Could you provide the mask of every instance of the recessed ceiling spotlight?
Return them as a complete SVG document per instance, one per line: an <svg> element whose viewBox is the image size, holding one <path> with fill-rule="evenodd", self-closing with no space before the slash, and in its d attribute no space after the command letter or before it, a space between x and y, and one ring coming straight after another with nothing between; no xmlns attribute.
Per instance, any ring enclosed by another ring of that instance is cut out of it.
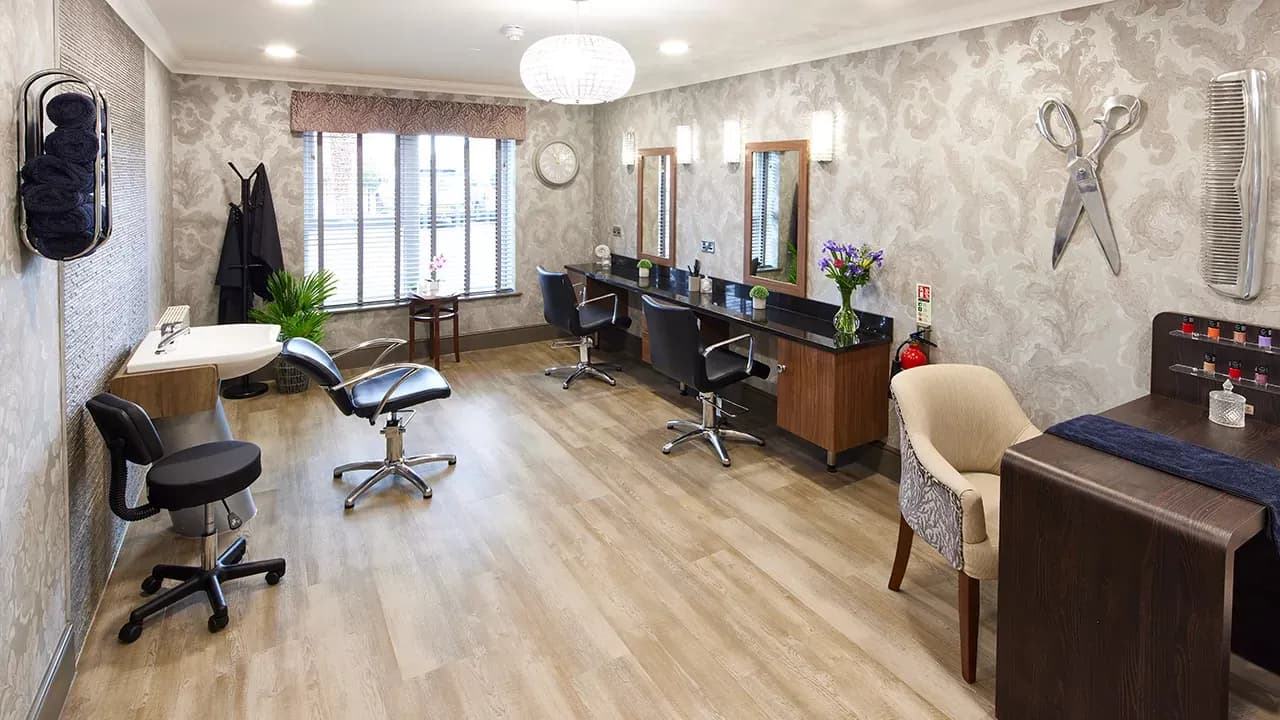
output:
<svg viewBox="0 0 1280 720"><path fill-rule="evenodd" d="M662 54L672 56L683 55L689 51L689 44L682 40L670 40L660 43L659 50Z"/></svg>
<svg viewBox="0 0 1280 720"><path fill-rule="evenodd" d="M273 58L280 59L293 59L297 54L297 50L291 46L280 44L274 44L267 46L264 50L265 54Z"/></svg>
<svg viewBox="0 0 1280 720"><path fill-rule="evenodd" d="M514 24L509 24L501 26L500 31L507 40L514 42L522 40L525 31L522 26Z"/></svg>

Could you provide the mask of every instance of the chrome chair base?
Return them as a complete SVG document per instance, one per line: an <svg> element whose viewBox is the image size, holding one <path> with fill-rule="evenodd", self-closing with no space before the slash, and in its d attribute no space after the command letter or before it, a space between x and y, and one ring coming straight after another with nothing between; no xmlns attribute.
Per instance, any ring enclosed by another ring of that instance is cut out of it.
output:
<svg viewBox="0 0 1280 720"><path fill-rule="evenodd" d="M723 427L717 396L713 393L702 393L698 396L702 402L703 416L701 423L684 420L671 420L666 423L666 427L671 430L685 430L682 434L662 447L662 454L669 454L676 446L694 439L702 439L707 441L725 468L731 466L731 459L723 441L728 440L753 443L760 446L766 445L764 440L751 434Z"/></svg>
<svg viewBox="0 0 1280 720"><path fill-rule="evenodd" d="M611 386L616 386L616 381L601 365L591 362L590 355L590 350L593 345L591 337L587 336L577 341L556 344L554 347L575 347L579 349L579 362L575 365L546 368L543 375L549 376L564 373L569 373L562 384L562 388L567 390L574 381L582 377L591 377L605 382ZM611 369L621 370L621 366L609 365Z"/></svg>
<svg viewBox="0 0 1280 720"><path fill-rule="evenodd" d="M403 420L393 412L381 432L386 436L386 457L382 460L355 462L342 465L334 469L333 477L340 480L346 472L361 470L374 470L372 474L349 493L344 502L344 507L349 510L354 508L355 502L367 491L382 480L389 477L402 477L419 491L424 499L432 498L433 490L412 467L431 462L446 462L451 466L457 463L456 455L440 453L425 454L405 457L403 450L403 433L408 420Z"/></svg>

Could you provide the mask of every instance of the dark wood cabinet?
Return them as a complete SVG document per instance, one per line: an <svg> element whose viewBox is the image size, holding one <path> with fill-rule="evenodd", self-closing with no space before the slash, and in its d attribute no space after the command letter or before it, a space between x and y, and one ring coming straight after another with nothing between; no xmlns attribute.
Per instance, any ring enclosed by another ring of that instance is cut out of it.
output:
<svg viewBox="0 0 1280 720"><path fill-rule="evenodd" d="M780 338L778 342L777 395L777 423L780 427L827 450L828 465L834 465L836 453L884 438L887 434L889 365L885 347L871 347L835 353Z"/></svg>

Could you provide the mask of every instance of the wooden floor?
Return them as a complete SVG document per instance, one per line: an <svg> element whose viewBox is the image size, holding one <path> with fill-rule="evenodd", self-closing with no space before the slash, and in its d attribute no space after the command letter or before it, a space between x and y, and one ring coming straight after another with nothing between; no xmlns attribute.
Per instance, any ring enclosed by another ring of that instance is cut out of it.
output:
<svg viewBox="0 0 1280 720"><path fill-rule="evenodd" d="M226 403L234 433L263 446L264 474L253 490L260 512L247 526L250 558L286 556L289 574L274 588L255 578L228 585L231 626L216 636L204 629L209 609L198 596L152 621L135 645L118 645L114 635L140 597L137 586L154 562L197 562L198 544L169 535L162 517L133 525L85 646L64 718L512 718L805 718L990 718L994 697L995 583L984 586L978 684L969 687L959 679L955 575L935 553L918 541L901 595L886 590L896 529L896 484L855 467L828 475L819 451L766 426L767 448L732 446L733 468L722 469L708 448L692 444L663 457L666 419L696 417L697 406L645 368L628 362L616 389L584 379L565 392L539 369L572 361L571 353L540 344L476 352L443 366L455 396L428 404L408 428L408 452L454 451L458 465L425 468L435 496L427 502L401 482L375 489L350 513L342 507L351 482L333 482L330 468L346 461L382 457L382 437L365 422L341 416L320 391ZM1280 682L1243 664L1234 674L1233 719L1280 715Z"/></svg>

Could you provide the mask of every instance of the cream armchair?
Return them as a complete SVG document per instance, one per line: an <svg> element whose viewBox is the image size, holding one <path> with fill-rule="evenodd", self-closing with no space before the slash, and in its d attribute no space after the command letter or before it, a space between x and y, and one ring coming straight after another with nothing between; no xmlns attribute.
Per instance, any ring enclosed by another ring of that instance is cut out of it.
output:
<svg viewBox="0 0 1280 720"><path fill-rule="evenodd" d="M897 406L901 436L900 524L897 548L888 588L899 591L915 534L920 536L958 570L962 677L971 683L975 681L979 608L979 580L996 579L998 566L1000 479L998 474L1003 453L1010 446L1039 435L1000 376L988 368L967 365L939 364L906 370L894 377L890 387Z"/></svg>

